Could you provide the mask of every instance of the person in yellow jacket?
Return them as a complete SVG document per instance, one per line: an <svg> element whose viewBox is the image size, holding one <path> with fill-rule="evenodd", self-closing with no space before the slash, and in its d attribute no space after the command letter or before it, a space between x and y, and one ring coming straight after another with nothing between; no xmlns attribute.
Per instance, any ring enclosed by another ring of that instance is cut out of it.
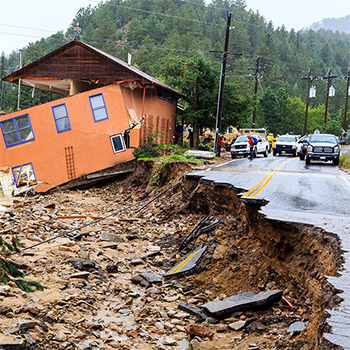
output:
<svg viewBox="0 0 350 350"><path fill-rule="evenodd" d="M270 152L273 148L273 146L276 139L274 137L272 133L269 133L269 135L267 137L269 141L270 148Z"/></svg>

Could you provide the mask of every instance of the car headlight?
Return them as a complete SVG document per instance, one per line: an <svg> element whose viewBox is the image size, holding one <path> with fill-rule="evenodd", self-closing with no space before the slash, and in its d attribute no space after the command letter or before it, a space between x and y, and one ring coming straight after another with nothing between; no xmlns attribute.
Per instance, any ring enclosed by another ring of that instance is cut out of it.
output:
<svg viewBox="0 0 350 350"><path fill-rule="evenodd" d="M312 146L307 146L307 151L312 151Z"/></svg>
<svg viewBox="0 0 350 350"><path fill-rule="evenodd" d="M339 153L340 151L340 149L337 145L334 149L334 153L335 152Z"/></svg>
<svg viewBox="0 0 350 350"><path fill-rule="evenodd" d="M296 149L297 147L298 146L294 145L293 144L292 149Z"/></svg>

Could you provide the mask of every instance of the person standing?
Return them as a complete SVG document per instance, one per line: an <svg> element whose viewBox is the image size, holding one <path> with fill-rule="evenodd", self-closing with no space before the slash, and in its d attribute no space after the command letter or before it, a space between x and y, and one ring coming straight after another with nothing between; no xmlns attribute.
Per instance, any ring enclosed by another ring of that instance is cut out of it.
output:
<svg viewBox="0 0 350 350"><path fill-rule="evenodd" d="M248 142L250 150L250 159L252 160L254 158L255 154L254 147L255 149L255 143L254 138L250 135L248 133L247 138L248 136Z"/></svg>
<svg viewBox="0 0 350 350"><path fill-rule="evenodd" d="M221 135L218 140L218 145L217 156L220 157L221 155L220 156L221 152L221 148L223 144L224 139L222 135Z"/></svg>

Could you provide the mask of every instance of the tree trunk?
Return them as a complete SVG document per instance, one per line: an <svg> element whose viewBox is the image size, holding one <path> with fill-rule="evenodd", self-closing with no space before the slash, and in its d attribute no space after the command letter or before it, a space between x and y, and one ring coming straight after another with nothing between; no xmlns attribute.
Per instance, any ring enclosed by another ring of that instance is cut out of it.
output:
<svg viewBox="0 0 350 350"><path fill-rule="evenodd" d="M194 123L193 126L193 147L194 149L198 149L199 147L199 127L197 123Z"/></svg>

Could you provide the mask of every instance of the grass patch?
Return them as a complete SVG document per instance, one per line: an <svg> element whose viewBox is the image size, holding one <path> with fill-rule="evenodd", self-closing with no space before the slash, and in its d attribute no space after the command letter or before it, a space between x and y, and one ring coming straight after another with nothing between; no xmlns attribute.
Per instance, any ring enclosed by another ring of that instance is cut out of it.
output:
<svg viewBox="0 0 350 350"><path fill-rule="evenodd" d="M348 153L341 155L340 158L339 166L342 168L346 169L350 169L350 153Z"/></svg>

